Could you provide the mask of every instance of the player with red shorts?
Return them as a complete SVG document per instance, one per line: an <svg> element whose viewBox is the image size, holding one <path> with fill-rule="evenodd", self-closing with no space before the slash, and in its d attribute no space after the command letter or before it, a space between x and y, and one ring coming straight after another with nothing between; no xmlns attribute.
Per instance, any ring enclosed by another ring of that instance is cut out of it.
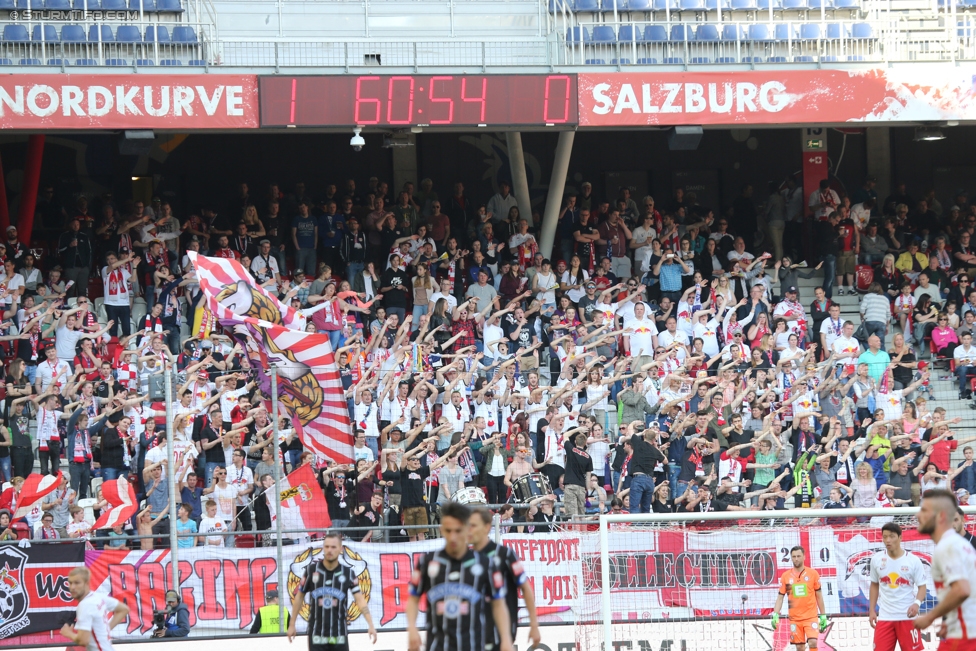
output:
<svg viewBox="0 0 976 651"><path fill-rule="evenodd" d="M923 647L920 631L916 629L913 622L926 595L926 571L918 557L903 550L901 546L902 528L892 521L882 526L882 538L885 548L872 557L870 565L869 622L874 629L874 651L894 651L896 641L901 651L922 651Z"/></svg>
<svg viewBox="0 0 976 651"><path fill-rule="evenodd" d="M788 615L790 623L790 642L795 645L797 651L803 651L808 645L810 649L816 649L819 633L827 624L826 610L821 592L819 572L805 566L805 550L799 546L794 546L790 553L793 567L781 576L779 593L774 608L771 622L774 629L778 626L783 599L788 596Z"/></svg>
<svg viewBox="0 0 976 651"><path fill-rule="evenodd" d="M945 489L932 489L925 492L918 516L918 533L930 535L935 545L931 571L939 604L928 612L915 618L914 624L917 629L923 630L933 625L936 619L943 618L937 634L941 639L938 651L976 651L976 599L970 595L976 588L976 552L966 539L954 531L953 523L958 507L954 494Z"/></svg>

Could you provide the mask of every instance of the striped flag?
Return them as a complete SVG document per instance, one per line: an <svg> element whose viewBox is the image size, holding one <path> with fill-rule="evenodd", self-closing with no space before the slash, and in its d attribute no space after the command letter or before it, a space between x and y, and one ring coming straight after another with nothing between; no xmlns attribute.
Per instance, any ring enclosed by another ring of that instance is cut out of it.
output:
<svg viewBox="0 0 976 651"><path fill-rule="evenodd" d="M124 476L117 477L117 479L103 482L102 487L102 497L109 503L110 508L102 510L100 517L92 526L92 530L112 528L123 525L135 514L138 508L138 503L134 489Z"/></svg>
<svg viewBox="0 0 976 651"><path fill-rule="evenodd" d="M270 368L277 368L279 403L285 407L304 446L315 454L318 460L331 459L340 464L353 463L353 436L345 394L328 336L304 331L305 318L299 311L283 305L274 297L255 285L249 274L234 260L210 258L193 254L200 286L220 324L232 330L242 346L256 372L260 388L265 395L271 395Z"/></svg>
<svg viewBox="0 0 976 651"><path fill-rule="evenodd" d="M332 524L328 511L328 505L311 466L304 464L281 480L282 529L289 531L330 528ZM277 527L277 518L276 501L273 497L275 488L271 487L264 494L271 515L272 529Z"/></svg>
<svg viewBox="0 0 976 651"><path fill-rule="evenodd" d="M25 480L18 498L16 510L11 520L16 520L28 516L34 508L39 506L45 497L56 490L62 481L62 474L60 470L56 476L31 473Z"/></svg>

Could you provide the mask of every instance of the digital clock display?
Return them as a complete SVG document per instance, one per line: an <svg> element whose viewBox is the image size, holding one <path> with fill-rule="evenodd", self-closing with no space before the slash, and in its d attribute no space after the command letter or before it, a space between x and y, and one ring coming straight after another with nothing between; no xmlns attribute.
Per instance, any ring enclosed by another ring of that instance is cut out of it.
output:
<svg viewBox="0 0 976 651"><path fill-rule="evenodd" d="M473 127L484 126L575 126L578 122L577 78L575 74L553 74L549 75L381 75L351 76L266 76L260 78L261 126L266 127L333 127L378 126L382 127L445 126Z"/></svg>

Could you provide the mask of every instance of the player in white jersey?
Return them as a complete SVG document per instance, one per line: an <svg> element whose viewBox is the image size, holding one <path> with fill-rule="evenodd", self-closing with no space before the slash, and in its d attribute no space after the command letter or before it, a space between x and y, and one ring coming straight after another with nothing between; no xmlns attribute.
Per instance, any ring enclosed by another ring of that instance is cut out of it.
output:
<svg viewBox="0 0 976 651"><path fill-rule="evenodd" d="M90 588L90 573L87 568L79 567L71 570L68 576L68 585L71 596L79 602L76 612L74 624L65 623L60 632L62 636L70 640L73 644L86 647L87 651L113 651L109 632L116 626L124 622L129 612L129 607L110 596L92 592Z"/></svg>
<svg viewBox="0 0 976 651"><path fill-rule="evenodd" d="M877 552L870 561L869 623L874 629L874 651L894 651L896 642L902 651L922 651L923 647L920 632L914 626L912 619L916 617L926 594L926 572L918 557L903 550L901 546L902 528L892 521L882 526L882 539L886 550Z"/></svg>
<svg viewBox="0 0 976 651"><path fill-rule="evenodd" d="M919 533L930 535L935 545L931 569L939 604L928 612L915 618L914 622L916 629L925 630L941 617L942 621L937 635L942 639L938 651L976 651L976 599L970 597L972 588L976 583L976 550L952 528L957 508L957 503L954 494L944 489L931 489L924 493L920 510L917 516Z"/></svg>

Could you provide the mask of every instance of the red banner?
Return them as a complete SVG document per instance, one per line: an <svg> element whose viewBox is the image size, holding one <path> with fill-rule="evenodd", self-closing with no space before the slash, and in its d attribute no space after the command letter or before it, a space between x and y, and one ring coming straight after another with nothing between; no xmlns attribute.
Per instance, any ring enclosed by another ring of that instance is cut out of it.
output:
<svg viewBox="0 0 976 651"><path fill-rule="evenodd" d="M0 79L0 128L7 129L233 129L256 128L258 124L257 77L252 75L9 75Z"/></svg>
<svg viewBox="0 0 976 651"><path fill-rule="evenodd" d="M908 122L976 119L976 93L972 76L959 70L924 66L919 69L779 70L721 72L631 73L584 73L578 79L580 104L579 117L581 127L680 125L829 124L848 122Z"/></svg>

